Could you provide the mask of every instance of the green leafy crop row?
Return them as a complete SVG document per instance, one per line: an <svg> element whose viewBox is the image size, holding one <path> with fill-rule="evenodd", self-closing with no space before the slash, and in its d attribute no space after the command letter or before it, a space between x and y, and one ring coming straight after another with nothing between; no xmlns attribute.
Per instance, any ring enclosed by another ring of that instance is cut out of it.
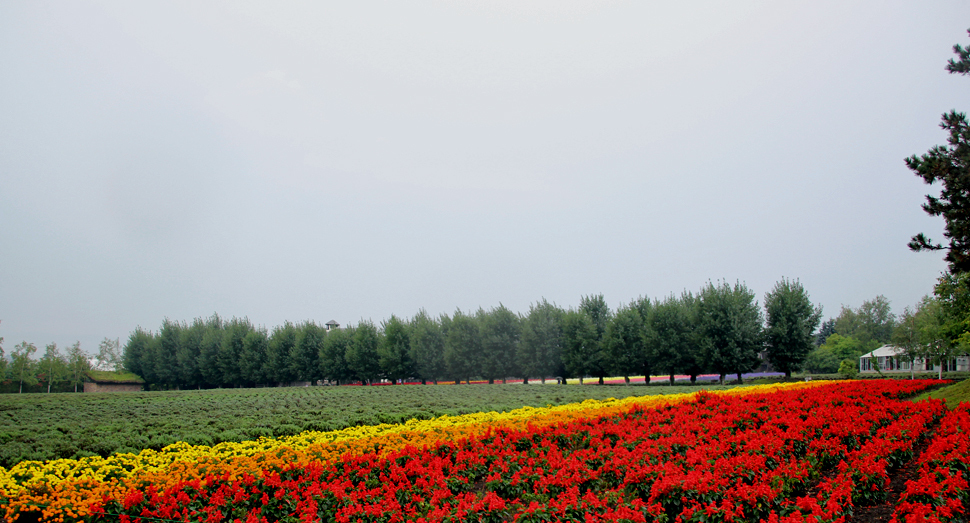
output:
<svg viewBox="0 0 970 523"><path fill-rule="evenodd" d="M470 385L276 388L67 395L26 394L0 396L0 466L8 467L23 460L42 460L139 451L146 448L158 449L178 441L209 445L225 441L238 441L295 434L307 430L336 430L352 426L402 422L412 418L430 419L434 417L484 411L506 411L526 406L546 406L595 399L662 393L667 387L628 387L622 386L588 387L532 384L528 385Z"/></svg>

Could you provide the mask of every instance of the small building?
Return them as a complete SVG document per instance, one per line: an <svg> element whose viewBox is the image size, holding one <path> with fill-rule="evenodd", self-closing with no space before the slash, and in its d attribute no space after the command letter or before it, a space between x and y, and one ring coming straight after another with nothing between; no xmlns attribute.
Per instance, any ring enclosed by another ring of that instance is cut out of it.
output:
<svg viewBox="0 0 970 523"><path fill-rule="evenodd" d="M138 392L144 390L144 380L140 377L132 373L126 372L102 371L91 370L86 373L86 379L84 383L84 393L112 392Z"/></svg>
<svg viewBox="0 0 970 523"><path fill-rule="evenodd" d="M329 321L325 323L325 328L328 332L334 329L338 329L341 325L334 320Z"/></svg>
<svg viewBox="0 0 970 523"><path fill-rule="evenodd" d="M939 366L920 358L915 358L911 361L906 357L902 348L890 345L884 345L866 354L860 356L860 373L876 373L880 371L884 373L940 372ZM943 372L956 371L970 371L970 357L963 355L944 363L942 368Z"/></svg>

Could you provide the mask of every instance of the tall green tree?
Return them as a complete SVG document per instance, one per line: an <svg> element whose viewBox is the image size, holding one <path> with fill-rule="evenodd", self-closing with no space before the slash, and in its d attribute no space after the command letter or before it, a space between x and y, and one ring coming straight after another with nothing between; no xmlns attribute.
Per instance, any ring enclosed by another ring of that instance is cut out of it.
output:
<svg viewBox="0 0 970 523"><path fill-rule="evenodd" d="M248 386L270 383L274 381L267 364L269 347L269 336L265 328L255 328L246 333L243 339L240 353L239 370L242 383Z"/></svg>
<svg viewBox="0 0 970 523"><path fill-rule="evenodd" d="M275 327L270 336L267 351L267 369L265 373L270 380L282 384L287 384L297 381L296 367L292 363L290 359L295 350L299 333L295 325L287 321L284 325Z"/></svg>
<svg viewBox="0 0 970 523"><path fill-rule="evenodd" d="M441 323L430 316L422 309L411 321L410 351L411 359L414 363L417 376L421 378L423 383L430 380L436 384L446 371L444 359L445 343L445 335Z"/></svg>
<svg viewBox="0 0 970 523"><path fill-rule="evenodd" d="M19 383L19 393L23 393L23 386L25 383L29 386L33 385L37 383L36 372L36 362L32 359L32 355L38 350L34 344L24 341L15 346L11 356L11 367L15 378Z"/></svg>
<svg viewBox="0 0 970 523"><path fill-rule="evenodd" d="M914 308L906 307L900 317L894 332L892 341L893 345L903 350L901 357L911 363L911 375L915 374L913 363L918 359L940 365L939 370L942 379L942 363L951 360L959 351L955 346L944 334L940 302L935 297L924 296Z"/></svg>
<svg viewBox="0 0 970 523"><path fill-rule="evenodd" d="M890 302L885 296L880 295L871 300L866 300L857 310L843 306L835 323L835 332L841 336L854 338L861 343L864 353L870 351L890 342L895 324L895 316L892 312Z"/></svg>
<svg viewBox="0 0 970 523"><path fill-rule="evenodd" d="M965 114L952 110L942 116L941 128L949 134L946 146L936 146L920 157L913 155L905 160L908 168L930 185L940 182L941 188L939 196L927 195L922 208L929 216L943 216L945 225L944 237L949 241L946 246L935 242L920 232L909 241L909 248L915 251L928 250L946 250L945 258L951 273L970 272L970 129ZM951 74L970 75L970 47L965 48L957 44L953 49L958 58L949 60L945 68Z"/></svg>
<svg viewBox="0 0 970 523"><path fill-rule="evenodd" d="M821 320L822 311L821 307L815 307L811 302L808 294L798 280L781 279L765 297L765 310L767 318L765 333L765 345L768 360L777 371L784 372L786 377L791 377L791 372L801 368L809 352L814 348L815 330Z"/></svg>
<svg viewBox="0 0 970 523"><path fill-rule="evenodd" d="M481 375L493 384L495 379L501 379L504 384L508 377L517 373L516 352L520 339L520 324L518 316L500 303L498 307L492 309L487 312L480 310L479 315L482 354L481 363Z"/></svg>
<svg viewBox="0 0 970 523"><path fill-rule="evenodd" d="M222 374L219 363L223 339L225 335L225 323L219 316L215 314L207 320L207 328L203 337L198 360L198 368L204 383L211 388L222 385Z"/></svg>
<svg viewBox="0 0 970 523"><path fill-rule="evenodd" d="M153 361L155 371L154 373L158 382L168 387L175 388L179 387L181 374L178 363L178 355L183 332L186 328L184 324L165 319L160 330Z"/></svg>
<svg viewBox="0 0 970 523"><path fill-rule="evenodd" d="M736 374L740 382L742 374L755 368L761 362L758 355L762 346L762 313L755 299L754 293L741 283L730 284L722 282L716 286L709 282L707 286L700 291L698 305L698 316L705 352L705 360L714 372L719 373L722 383L726 374Z"/></svg>
<svg viewBox="0 0 970 523"><path fill-rule="evenodd" d="M647 377L655 363L648 352L645 340L645 331L647 327L639 309L634 302L628 306L620 307L612 317L606 328L604 336L604 350L608 360L605 365L612 374L618 374L624 376L626 383L630 383L629 376L642 373Z"/></svg>
<svg viewBox="0 0 970 523"><path fill-rule="evenodd" d="M645 332L645 343L652 355L657 371L669 376L670 383L674 384L676 373L690 374L695 381L700 369L696 361L699 355L695 349L694 328L691 306L685 295L680 298L673 295L655 303L647 319L649 327Z"/></svg>
<svg viewBox="0 0 970 523"><path fill-rule="evenodd" d="M587 315L592 321L596 330L596 335L599 340L603 339L605 335L606 329L612 317L612 314L602 294L581 297L579 311Z"/></svg>
<svg viewBox="0 0 970 523"><path fill-rule="evenodd" d="M38 363L38 372L42 374L43 380L47 387L47 393L50 393L54 383L59 383L66 380L68 375L67 365L56 343L51 343L46 346L44 355Z"/></svg>
<svg viewBox="0 0 970 523"><path fill-rule="evenodd" d="M219 351L218 365L221 376L221 383L225 386L239 386L243 383L240 366L240 361L245 337L254 329L247 318L234 318L225 324L225 331Z"/></svg>
<svg viewBox="0 0 970 523"><path fill-rule="evenodd" d="M525 382L530 378L538 377L543 384L548 376L563 376L564 372L562 365L562 319L564 312L559 307L543 298L540 302L530 305L529 312L522 321L521 338L517 353L517 361Z"/></svg>
<svg viewBox="0 0 970 523"><path fill-rule="evenodd" d="M393 315L382 323L383 334L378 350L379 365L382 373L393 383L397 383L398 381L415 375L415 367L411 355L411 334L409 324Z"/></svg>
<svg viewBox="0 0 970 523"><path fill-rule="evenodd" d="M563 314L562 327L563 350L562 355L564 367L568 375L578 377L582 385L586 376L595 375L600 372L604 365L604 355L601 350L601 345L595 322L589 315L579 310L571 309Z"/></svg>
<svg viewBox="0 0 970 523"><path fill-rule="evenodd" d="M139 326L131 333L123 351L122 361L124 370L135 374L149 382L146 370L142 367L145 360L145 355L148 350L153 338L152 334Z"/></svg>
<svg viewBox="0 0 970 523"><path fill-rule="evenodd" d="M361 322L356 326L352 341L346 353L346 360L349 372L358 380L366 384L372 383L380 375L378 348L380 344L380 334L375 325L369 319Z"/></svg>
<svg viewBox="0 0 970 523"><path fill-rule="evenodd" d="M293 367L296 380L313 382L320 379L319 370L319 355L326 332L324 328L311 321L307 321L298 327L297 342L290 355L290 363Z"/></svg>
<svg viewBox="0 0 970 523"><path fill-rule="evenodd" d="M947 341L949 345L963 352L970 351L970 272L942 274L935 287L934 292L939 309L940 336Z"/></svg>
<svg viewBox="0 0 970 523"><path fill-rule="evenodd" d="M603 384L604 378L610 371L609 355L607 353L605 344L606 330L612 319L612 314L602 294L583 296L580 301L579 311L588 316L595 327L595 342L592 348L594 357L590 361L592 365L588 374L598 378L599 384Z"/></svg>
<svg viewBox="0 0 970 523"><path fill-rule="evenodd" d="M353 327L331 329L325 336L320 354L320 374L323 379L339 384L352 379L352 373L347 363L346 356L353 342L355 331Z"/></svg>
<svg viewBox="0 0 970 523"><path fill-rule="evenodd" d="M190 325L182 329L181 336L176 352L176 361L178 369L178 379L180 386L185 388L200 387L203 380L199 365L199 361L202 350L203 341L208 327L204 319L196 317Z"/></svg>
<svg viewBox="0 0 970 523"><path fill-rule="evenodd" d="M90 363L86 354L81 348L78 340L67 349L66 358L68 373L68 380L70 384L74 386L74 392L78 392L78 387L83 385L85 372L90 370Z"/></svg>
<svg viewBox="0 0 970 523"><path fill-rule="evenodd" d="M479 324L475 317L467 314L458 309L447 324L444 359L450 376L458 382L463 379L469 383L472 376L477 376L481 371L481 338Z"/></svg>
<svg viewBox="0 0 970 523"><path fill-rule="evenodd" d="M816 347L820 346L825 343L829 336L836 333L835 326L836 322L835 318L831 318L821 323L815 336L815 340L814 342Z"/></svg>

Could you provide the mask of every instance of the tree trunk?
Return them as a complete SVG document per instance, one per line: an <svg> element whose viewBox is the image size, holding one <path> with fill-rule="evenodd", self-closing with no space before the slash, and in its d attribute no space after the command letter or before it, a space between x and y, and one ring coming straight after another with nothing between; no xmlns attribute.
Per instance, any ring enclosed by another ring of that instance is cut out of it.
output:
<svg viewBox="0 0 970 523"><path fill-rule="evenodd" d="M624 376L625 384L628 385L630 384L630 380L629 376Z"/></svg>
<svg viewBox="0 0 970 523"><path fill-rule="evenodd" d="M582 385L584 384L584 379L581 375L581 377L579 377L579 384Z"/></svg>
<svg viewBox="0 0 970 523"><path fill-rule="evenodd" d="M675 381L675 374L673 373L671 373L669 377L670 383L670 385L674 385Z"/></svg>
<svg viewBox="0 0 970 523"><path fill-rule="evenodd" d="M488 384L490 385L494 384L494 378L489 378L488 380Z"/></svg>
<svg viewBox="0 0 970 523"><path fill-rule="evenodd" d="M743 384L742 373L739 372L735 375L737 375L737 380L739 384Z"/></svg>
<svg viewBox="0 0 970 523"><path fill-rule="evenodd" d="M722 385L724 384L724 381L726 377L726 374L723 374L723 373L719 375L719 384Z"/></svg>
<svg viewBox="0 0 970 523"><path fill-rule="evenodd" d="M598 379L598 385L603 385L604 383L604 379L601 375Z"/></svg>
<svg viewBox="0 0 970 523"><path fill-rule="evenodd" d="M529 383L529 378L527 377L525 378L523 378L523 384L528 385Z"/></svg>
<svg viewBox="0 0 970 523"><path fill-rule="evenodd" d="M785 373L785 377L786 379L791 378L791 371L789 370L788 369Z"/></svg>
<svg viewBox="0 0 970 523"><path fill-rule="evenodd" d="M697 374L691 374L690 377L690 382L692 385L696 384Z"/></svg>

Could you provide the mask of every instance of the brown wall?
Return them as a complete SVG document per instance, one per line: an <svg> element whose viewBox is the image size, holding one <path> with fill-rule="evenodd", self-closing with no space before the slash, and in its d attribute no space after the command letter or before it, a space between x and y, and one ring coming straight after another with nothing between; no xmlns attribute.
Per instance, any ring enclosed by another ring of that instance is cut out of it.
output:
<svg viewBox="0 0 970 523"><path fill-rule="evenodd" d="M139 384L126 384L104 383L84 382L84 393L107 392L135 392L143 390L143 385Z"/></svg>

